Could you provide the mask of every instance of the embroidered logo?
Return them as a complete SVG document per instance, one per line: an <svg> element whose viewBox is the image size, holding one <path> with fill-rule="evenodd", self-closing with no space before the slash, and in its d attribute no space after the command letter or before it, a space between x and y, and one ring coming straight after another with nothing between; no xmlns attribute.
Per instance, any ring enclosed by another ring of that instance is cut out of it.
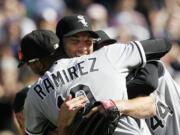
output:
<svg viewBox="0 0 180 135"><path fill-rule="evenodd" d="M53 48L54 46L54 49L56 49L60 46L58 44L54 44Z"/></svg>
<svg viewBox="0 0 180 135"><path fill-rule="evenodd" d="M88 27L88 24L85 19L84 16L80 15L78 15L77 18L78 18L78 22L81 22L82 23L84 27Z"/></svg>

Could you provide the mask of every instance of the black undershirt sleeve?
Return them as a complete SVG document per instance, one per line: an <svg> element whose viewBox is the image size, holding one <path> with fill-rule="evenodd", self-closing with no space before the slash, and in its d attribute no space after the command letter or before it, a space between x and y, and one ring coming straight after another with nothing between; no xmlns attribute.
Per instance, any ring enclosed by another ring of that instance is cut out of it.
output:
<svg viewBox="0 0 180 135"><path fill-rule="evenodd" d="M145 67L140 69L135 73L131 73L127 78L127 87L128 97L129 99L140 96L147 96L151 93L157 88L158 84L158 70L156 62L148 62Z"/></svg>
<svg viewBox="0 0 180 135"><path fill-rule="evenodd" d="M148 60L157 60L164 56L168 51L169 53L170 48L171 50L172 45L170 41L171 40L165 39L151 39L147 40L140 41L140 44L141 42L143 48L145 52L146 58Z"/></svg>
<svg viewBox="0 0 180 135"><path fill-rule="evenodd" d="M150 61L152 62L148 62L144 68L140 68L138 71L136 68L135 72L130 73L128 77L127 78L127 90L129 99L139 96L147 96L151 93L157 88L158 84L159 73L159 69L161 69L158 63L154 61ZM150 60L158 60L166 54L171 49L172 45L169 39L151 39L149 40L140 41L140 42L142 45L145 52L146 57L147 61ZM129 79L130 78L132 79Z"/></svg>

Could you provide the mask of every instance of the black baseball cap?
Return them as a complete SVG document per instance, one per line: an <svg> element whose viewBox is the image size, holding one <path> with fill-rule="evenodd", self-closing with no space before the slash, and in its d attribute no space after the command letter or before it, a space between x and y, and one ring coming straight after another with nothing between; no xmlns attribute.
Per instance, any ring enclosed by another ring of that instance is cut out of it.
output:
<svg viewBox="0 0 180 135"><path fill-rule="evenodd" d="M68 37L80 32L89 32L93 38L98 38L98 35L93 31L92 30L91 22L89 18L87 16L79 15L74 15L70 16L66 16L61 19L58 23L56 27L56 34L59 38L61 41L63 37Z"/></svg>
<svg viewBox="0 0 180 135"><path fill-rule="evenodd" d="M97 42L95 46L94 47L95 50L99 49L104 46L112 44L117 42L117 40L115 39L110 38L107 34L105 34L107 33L102 30L97 30L99 31L94 31L97 33L99 37L97 40Z"/></svg>
<svg viewBox="0 0 180 135"><path fill-rule="evenodd" d="M102 30L97 30L99 31L95 31L98 35L99 36L98 40L98 44L104 43L111 44L115 43L118 41L115 39L113 39L109 37L106 33L107 32L105 32Z"/></svg>
<svg viewBox="0 0 180 135"><path fill-rule="evenodd" d="M55 33L49 30L35 30L25 36L23 38L20 45L21 49L19 52L19 60L20 62L18 66L19 67L26 63L27 62L34 59L37 59L46 57L55 53L55 52L59 47L59 39Z"/></svg>

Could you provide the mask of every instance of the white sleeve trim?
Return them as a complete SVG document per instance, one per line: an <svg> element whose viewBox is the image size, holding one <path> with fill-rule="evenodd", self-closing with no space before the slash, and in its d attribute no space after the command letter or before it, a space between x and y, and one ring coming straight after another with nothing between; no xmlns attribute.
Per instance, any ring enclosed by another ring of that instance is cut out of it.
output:
<svg viewBox="0 0 180 135"><path fill-rule="evenodd" d="M31 133L25 129L25 132L29 135L43 135L43 133Z"/></svg>
<svg viewBox="0 0 180 135"><path fill-rule="evenodd" d="M134 41L133 43L137 46L139 51L140 51L140 53L142 61L142 67L146 66L145 65L147 60L146 61L146 56L143 48L141 43L138 41Z"/></svg>

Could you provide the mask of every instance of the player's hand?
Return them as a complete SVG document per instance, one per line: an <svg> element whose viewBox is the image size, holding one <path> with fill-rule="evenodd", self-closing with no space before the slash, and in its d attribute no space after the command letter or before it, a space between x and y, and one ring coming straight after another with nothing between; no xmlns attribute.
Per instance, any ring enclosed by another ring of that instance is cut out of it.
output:
<svg viewBox="0 0 180 135"><path fill-rule="evenodd" d="M67 97L64 102L61 106L59 114L59 122L67 126L70 125L74 117L79 110L85 106L88 100L87 97L82 95L78 97L74 98L73 99L71 95Z"/></svg>

